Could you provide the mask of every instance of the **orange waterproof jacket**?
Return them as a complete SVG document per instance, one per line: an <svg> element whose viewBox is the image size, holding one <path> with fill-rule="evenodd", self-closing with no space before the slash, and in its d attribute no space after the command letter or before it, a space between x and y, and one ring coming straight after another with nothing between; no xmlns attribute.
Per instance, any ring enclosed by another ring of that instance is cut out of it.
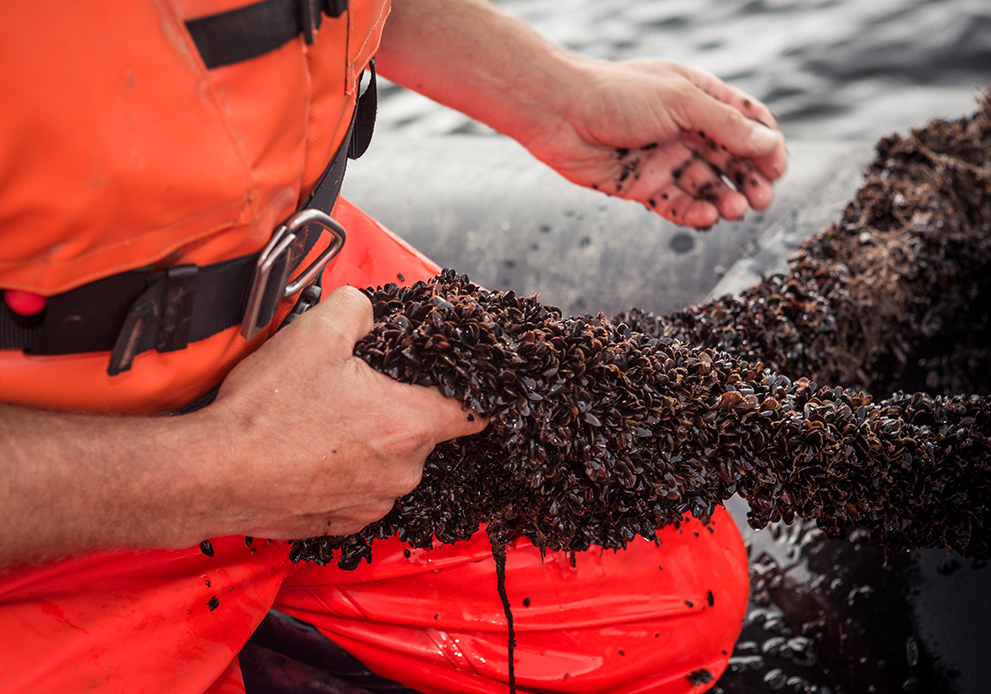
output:
<svg viewBox="0 0 991 694"><path fill-rule="evenodd" d="M337 18L326 17L311 47L300 36L257 58L212 69L206 68L184 22L250 4L244 0L99 0L83 3L41 1L6 5L0 24L0 92L6 105L0 112L0 287L50 296L125 270L186 264L205 265L258 252L316 181L347 132L362 70L376 51L390 0L351 0L349 11ZM175 409L215 387L231 368L264 338L247 343L234 327L175 352L138 354L131 370L112 377L106 373L108 352L31 357L18 350L0 350L0 401L63 409L147 414Z"/></svg>

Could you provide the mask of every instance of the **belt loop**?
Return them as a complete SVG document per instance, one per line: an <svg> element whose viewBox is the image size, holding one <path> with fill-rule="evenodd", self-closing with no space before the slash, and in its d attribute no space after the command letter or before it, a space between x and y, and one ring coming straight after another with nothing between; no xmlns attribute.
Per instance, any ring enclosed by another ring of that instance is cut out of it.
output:
<svg viewBox="0 0 991 694"><path fill-rule="evenodd" d="M299 0L300 10L300 21L306 45L313 45L316 31L319 28L321 23L321 13L317 5L318 0Z"/></svg>
<svg viewBox="0 0 991 694"><path fill-rule="evenodd" d="M195 265L183 265L169 268L166 273L166 280L163 293L161 316L156 348L158 352L168 352L183 349L188 345L192 325L199 273L199 268Z"/></svg>
<svg viewBox="0 0 991 694"><path fill-rule="evenodd" d="M166 273L156 273L152 278L147 288L132 304L117 338L107 370L108 375L115 376L131 368L133 358L138 354L153 348L157 342L161 311L161 303L166 281Z"/></svg>

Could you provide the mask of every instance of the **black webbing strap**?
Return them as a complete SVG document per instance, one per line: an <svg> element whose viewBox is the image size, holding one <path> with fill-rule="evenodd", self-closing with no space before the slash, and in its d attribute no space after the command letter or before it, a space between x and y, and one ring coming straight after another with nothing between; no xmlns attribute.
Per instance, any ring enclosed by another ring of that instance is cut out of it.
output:
<svg viewBox="0 0 991 694"><path fill-rule="evenodd" d="M365 153L371 141L377 116L377 84L375 68L375 61L374 56L370 61L368 66L370 77L370 81L365 91L360 93L356 106L356 110L353 121L353 135L350 141L348 157L352 159L358 159Z"/></svg>
<svg viewBox="0 0 991 694"><path fill-rule="evenodd" d="M48 355L112 350L133 305L147 291L158 300L157 318L164 330L144 330L155 339L138 352L158 347L161 336L161 351L172 351L209 336L240 322L243 316L252 277L255 256L246 256L207 266L184 265L161 271L134 270L110 276L49 298L45 310L39 316L23 317L12 312L5 303L0 302L0 349L19 348L36 355Z"/></svg>
<svg viewBox="0 0 991 694"><path fill-rule="evenodd" d="M152 349L164 352L177 350L241 323L244 317L258 253L205 266L185 265L158 271L139 269L112 275L49 298L44 311L36 316L22 316L11 311L5 302L0 301L0 349L21 349L32 355L51 355L103 351L112 351L108 373L115 375L130 368L133 356ZM358 100L348 133L309 196L296 210L317 209L329 215L339 195L349 154L353 149L359 122L367 122L366 110L371 110L373 120L376 107L374 87L370 85ZM297 268L319 239L318 233L301 240L289 255L279 258L293 269ZM361 133L362 138L371 137L367 123ZM368 146L366 141L358 144L361 152Z"/></svg>
<svg viewBox="0 0 991 694"><path fill-rule="evenodd" d="M277 49L302 33L308 45L313 43L315 31L320 27L323 13L336 18L347 10L348 0L265 0L226 12L188 21L186 26L206 66L211 69L255 58Z"/></svg>

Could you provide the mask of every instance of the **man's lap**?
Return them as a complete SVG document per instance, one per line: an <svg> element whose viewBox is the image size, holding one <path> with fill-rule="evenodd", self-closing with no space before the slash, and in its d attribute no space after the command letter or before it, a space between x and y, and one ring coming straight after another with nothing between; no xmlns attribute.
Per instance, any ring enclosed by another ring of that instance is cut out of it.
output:
<svg viewBox="0 0 991 694"><path fill-rule="evenodd" d="M508 675L506 624L488 539L482 531L466 543L429 550L413 550L394 540L378 541L373 548L374 562L353 571L288 562L288 543L236 537L212 540L213 557L200 550L105 552L12 572L0 577L0 651L9 667L0 670L0 691L70 691L102 685L111 690L228 691L240 683L233 663L242 646L272 606L317 628L379 674L422 691L504 692ZM660 531L660 546L637 537L624 552L592 550L576 554L574 567L566 553L541 553L524 539L514 542L508 550L506 584L516 629L515 670L521 689L552 691L692 692L687 675L703 669L718 677L738 634L747 596L746 556L733 520L720 509L708 527L694 520Z"/></svg>

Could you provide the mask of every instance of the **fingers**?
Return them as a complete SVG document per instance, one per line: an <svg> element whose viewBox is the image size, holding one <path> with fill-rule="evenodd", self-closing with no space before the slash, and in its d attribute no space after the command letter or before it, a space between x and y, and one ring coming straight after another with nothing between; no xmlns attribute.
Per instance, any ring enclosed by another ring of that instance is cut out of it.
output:
<svg viewBox="0 0 991 694"><path fill-rule="evenodd" d="M423 420L430 440L438 442L476 433L485 428L487 421L475 413L466 411L459 401L445 397L435 388L402 385L395 382L387 376L374 372L363 364L362 371L368 371L368 377L386 386L393 397L401 397L405 406L416 413L418 418ZM349 286L344 286L333 291L324 301L293 324L302 323L302 319L312 314L311 318L332 322L333 329L329 336L322 338L325 346L342 358L352 359L355 344L374 327L374 315L370 300L361 291Z"/></svg>
<svg viewBox="0 0 991 694"><path fill-rule="evenodd" d="M763 210L774 200L773 184L760 170L757 163L752 159L734 155L726 148L709 138L703 130L699 133L686 133L684 137L687 146L708 164L709 171L712 177L708 180L728 180L746 199L750 206L757 210Z"/></svg>
<svg viewBox="0 0 991 694"><path fill-rule="evenodd" d="M675 169L672 174L676 186L695 201L713 206L724 219L739 219L744 215L751 200L746 188L738 185L736 190L731 189L723 179L723 174L695 150L691 150L691 159Z"/></svg>
<svg viewBox="0 0 991 694"><path fill-rule="evenodd" d="M697 135L684 134L676 143L630 154L628 166L636 163L636 174L627 190L622 191L623 196L641 201L650 208L675 223L696 228L709 228L721 218L732 220L742 219L749 207L764 209L773 199L773 187L757 170L752 162L732 155Z"/></svg>
<svg viewBox="0 0 991 694"><path fill-rule="evenodd" d="M746 210L746 200L723 185L724 192L707 191L708 199L701 198L694 192L688 192L678 185L670 184L661 187L647 198L647 206L673 222L698 229L706 229L712 226L722 217L733 219L741 213L735 211L740 207ZM728 195L737 195L743 202L738 204L727 199Z"/></svg>
<svg viewBox="0 0 991 694"><path fill-rule="evenodd" d="M703 139L709 139L725 149L731 155L752 160L761 174L767 179L774 180L780 177L786 169L787 161L783 137L780 132L747 118L738 110L701 94L683 106L684 115L682 127L686 132L696 134Z"/></svg>

